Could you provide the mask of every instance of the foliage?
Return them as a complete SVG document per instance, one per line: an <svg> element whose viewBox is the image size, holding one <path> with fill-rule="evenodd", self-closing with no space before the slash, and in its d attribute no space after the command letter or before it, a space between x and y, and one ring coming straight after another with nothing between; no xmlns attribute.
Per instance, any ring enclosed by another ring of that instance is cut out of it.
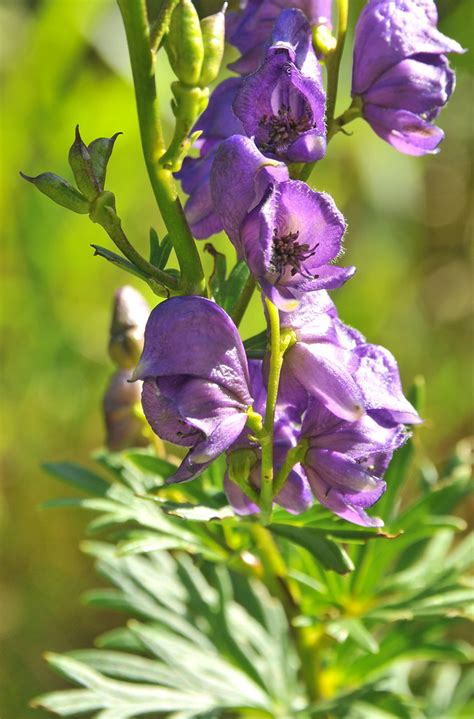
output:
<svg viewBox="0 0 474 719"><path fill-rule="evenodd" d="M437 483L428 483L420 472L419 494L409 505L400 507L400 490L409 468L407 456L413 456L413 446L399 450L391 469L391 491L383 509L387 523L384 531L349 526L318 506L296 517L278 509L268 530L251 520L235 518L225 505L217 480L222 469L217 462L199 482L174 488L163 483L173 466L146 451L129 450L119 454L98 453L96 460L103 470L92 471L70 463L47 465L46 470L90 496L50 500L47 507L75 506L95 512L82 550L95 558L97 570L113 587L89 591L84 598L89 606L116 610L130 617L126 625L98 637L95 649L83 649L63 655L47 654L47 660L56 671L81 688L54 692L38 698L34 703L59 716L83 715L115 719L151 714L175 719L225 717L306 719L324 717L347 719L428 719L435 716L441 693L445 718L458 719L469 716L470 675L453 666L472 661L473 651L462 637L472 603L472 585L467 574L473 559L472 536L456 537L466 524L449 513L471 490L467 442L461 442ZM309 651L316 660L316 700L309 698L304 685L305 653Z"/></svg>

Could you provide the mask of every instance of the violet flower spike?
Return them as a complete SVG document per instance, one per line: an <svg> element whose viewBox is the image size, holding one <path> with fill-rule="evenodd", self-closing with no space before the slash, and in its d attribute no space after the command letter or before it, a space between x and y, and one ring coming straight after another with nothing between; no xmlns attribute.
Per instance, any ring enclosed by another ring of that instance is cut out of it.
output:
<svg viewBox="0 0 474 719"><path fill-rule="evenodd" d="M296 9L283 11L277 22L265 62L256 72L246 78L236 95L233 106L235 114L241 121L247 134L255 139L256 144L263 153L287 162L314 162L322 158L326 152L325 98L318 63L312 47L311 29L303 13Z"/></svg>
<svg viewBox="0 0 474 719"><path fill-rule="evenodd" d="M202 297L188 296L169 299L157 306L151 314L146 327L144 351L133 376L134 380L143 379L142 405L146 417L154 432L163 439L185 447L191 450L176 473L169 481L186 481L200 474L207 465L233 444L242 431L247 421L247 409L252 404L246 355L237 329L225 311L213 302Z"/></svg>
<svg viewBox="0 0 474 719"><path fill-rule="evenodd" d="M375 527L383 526L383 520L369 516L365 510L375 504L385 491L386 485L382 478L394 451L404 443L409 435L401 425L390 428L383 428L367 415L352 424L333 416L318 400L312 400L304 419L301 435L307 441L309 446L302 463L313 494L320 503L345 520L362 526Z"/></svg>
<svg viewBox="0 0 474 719"><path fill-rule="evenodd" d="M226 18L226 38L228 42L238 48L242 56L236 61L229 65L230 69L240 74L245 75L255 71L263 61L268 43L270 40L274 24L281 12L287 8L297 8L303 12L308 20L311 27L319 25L325 25L331 29L332 25L332 0L241 0L242 11L227 13Z"/></svg>
<svg viewBox="0 0 474 719"><path fill-rule="evenodd" d="M346 226L344 219L329 194L314 192L303 182L290 180L270 187L261 203L247 216L240 229L240 240L244 256L252 273L256 278L266 296L281 310L290 311L296 308L304 294L310 291L338 288L355 273L355 267L341 268L330 264L342 251L342 240Z"/></svg>
<svg viewBox="0 0 474 719"><path fill-rule="evenodd" d="M418 155L435 152L444 137L444 132L433 124L442 107L447 103L455 85L455 77L446 58L446 52L462 53L463 49L458 43L439 32L436 27L437 19L436 4L431 0L370 0L360 15L355 32L352 95L362 101L362 114L376 133L399 151L407 154Z"/></svg>

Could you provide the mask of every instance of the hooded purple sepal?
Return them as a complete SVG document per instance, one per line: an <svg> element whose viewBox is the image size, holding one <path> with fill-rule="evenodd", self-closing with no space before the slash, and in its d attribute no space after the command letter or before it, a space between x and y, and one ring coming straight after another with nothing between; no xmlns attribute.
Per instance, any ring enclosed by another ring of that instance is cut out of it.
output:
<svg viewBox="0 0 474 719"><path fill-rule="evenodd" d="M328 411L322 404L315 400L310 403L304 420L301 433L309 442L309 448L302 463L313 493L318 501L343 519L362 526L377 527L383 526L382 520L370 517L365 510L377 502L387 488L382 476L395 450L405 442L408 436L402 427L384 428L367 415L356 422L350 423L341 420Z"/></svg>
<svg viewBox="0 0 474 719"><path fill-rule="evenodd" d="M239 232L241 224L246 216L262 199L268 188L277 183L288 179L288 169L283 163L266 157L258 150L254 142L247 137L235 135L222 142L217 151L211 173L211 192L213 205L227 234L234 245L240 258L243 256Z"/></svg>
<svg viewBox="0 0 474 719"><path fill-rule="evenodd" d="M154 432L166 440L192 449L172 481L184 481L198 475L210 462L231 446L241 433L245 425L247 408L252 404L246 355L237 329L228 315L212 301L199 297L177 297L166 301L156 307L151 314L145 332L145 344L142 357L132 379L144 379L142 402L145 415Z"/></svg>
<svg viewBox="0 0 474 719"><path fill-rule="evenodd" d="M363 103L363 116L378 135L404 154L419 155L435 152L445 134L432 124L440 110L447 102L454 88L455 78L445 56L448 52L462 53L463 49L457 42L441 34L436 28L437 14L435 3L429 0L371 0L366 5L358 20L355 37L352 91L353 96L361 96Z"/></svg>
<svg viewBox="0 0 474 719"><path fill-rule="evenodd" d="M298 9L303 12L309 22L310 26L324 24L331 28L332 0L270 0L249 0L241 3L243 11L227 13L226 20L226 40L240 50L242 56L228 67L235 72L245 75L255 71L263 61L268 46L272 41L272 32L276 20L288 6Z"/></svg>
<svg viewBox="0 0 474 719"><path fill-rule="evenodd" d="M262 201L246 218L241 227L240 238L245 258L252 273L257 279L267 297L286 313L296 308L305 293L317 290L338 288L354 274L355 268L341 268L330 264L342 251L342 241L346 226L342 215L329 195L312 191L304 182L289 180L270 188Z"/></svg>

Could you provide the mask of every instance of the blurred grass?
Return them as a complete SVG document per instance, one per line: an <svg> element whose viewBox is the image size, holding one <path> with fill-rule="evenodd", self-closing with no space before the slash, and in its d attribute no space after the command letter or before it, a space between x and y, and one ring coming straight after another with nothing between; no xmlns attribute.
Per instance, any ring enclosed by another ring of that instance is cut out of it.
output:
<svg viewBox="0 0 474 719"><path fill-rule="evenodd" d="M102 440L100 401L111 368L105 351L112 291L130 279L92 254L90 243L110 245L98 226L53 204L19 179L19 169L33 175L48 169L68 177L67 154L77 122L86 141L122 130L110 166L107 186L116 193L118 208L128 234L145 252L149 225L163 232L142 161L123 33L114 3L108 0L50 0L23 2L12 0L0 6L0 52L2 93L0 214L2 221L1 333L3 341L0 449L3 457L3 490L0 500L0 527L6 552L0 589L2 659L0 713L4 719L40 715L25 708L29 697L61 682L52 678L39 656L44 649L64 650L89 644L93 636L115 620L82 610L77 596L94 582L88 562L77 551L84 520L70 511L47 514L36 506L61 490L40 471L41 461L71 459L85 461ZM335 294L342 318L362 330L371 341L387 345L398 358L405 387L419 372L427 376L428 396L423 442L435 460L443 461L457 439L471 432L472 380L472 279L470 270L469 203L472 187L470 159L473 140L471 54L452 60L458 71L458 89L439 122L448 135L439 155L419 159L402 156L380 141L361 120L350 126L353 137L337 136L311 180L316 187L330 192L349 220L345 261L358 267L356 278ZM469 45L471 2L442 2L442 30ZM161 58L158 71L159 93L169 132L169 67ZM259 302L256 298L242 325L245 336L261 329ZM343 110L350 86L350 52L346 52L341 97ZM214 243L232 257L224 237ZM352 2L353 18L362 3ZM154 302L147 288L135 283Z"/></svg>

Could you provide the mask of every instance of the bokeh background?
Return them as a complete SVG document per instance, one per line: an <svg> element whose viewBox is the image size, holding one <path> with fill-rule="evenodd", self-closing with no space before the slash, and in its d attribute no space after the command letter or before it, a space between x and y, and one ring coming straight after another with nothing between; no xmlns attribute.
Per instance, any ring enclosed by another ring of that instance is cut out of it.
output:
<svg viewBox="0 0 474 719"><path fill-rule="evenodd" d="M94 635L115 624L116 618L80 607L80 593L97 582L89 562L78 550L85 519L73 510L39 510L40 502L62 493L61 487L41 471L41 462L71 459L85 462L103 440L101 398L111 370L106 351L112 292L131 278L92 254L91 242L111 246L100 227L51 203L19 178L20 169L33 176L47 170L70 177L66 156L77 122L86 141L122 130L109 166L108 187L114 191L127 234L145 253L150 225L163 232L141 156L127 53L119 16L113 0L3 0L0 7L1 117L1 186L2 256L1 304L2 374L0 447L3 459L0 501L0 529L3 551L0 586L0 715L5 719L41 716L26 707L30 697L61 684L40 658L45 648L61 651L90 644ZM443 463L458 440L472 432L472 351L470 235L471 151L473 141L472 52L452 60L458 75L457 91L438 122L447 133L440 154L419 159L403 156L378 139L360 119L350 126L352 137L338 135L313 175L312 184L331 193L349 221L345 261L359 267L356 277L334 295L343 319L361 329L371 341L384 344L398 357L405 387L417 373L426 376L428 395L421 443L435 463ZM472 30L472 0L440 0L441 29L468 47ZM171 74L165 58L160 55L157 76L163 115L170 132L169 88ZM348 105L350 82L350 38L344 58L340 111ZM257 299L242 324L245 337L263 328ZM215 240L215 246L232 256L224 237ZM351 1L352 25L363 2ZM148 288L132 281L154 303Z"/></svg>

